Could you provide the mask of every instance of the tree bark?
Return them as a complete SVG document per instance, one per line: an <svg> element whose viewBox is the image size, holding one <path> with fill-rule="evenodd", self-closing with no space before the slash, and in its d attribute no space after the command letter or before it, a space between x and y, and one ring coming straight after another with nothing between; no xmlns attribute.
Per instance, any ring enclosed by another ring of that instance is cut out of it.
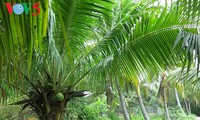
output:
<svg viewBox="0 0 200 120"><path fill-rule="evenodd" d="M165 112L166 120L170 120L169 112L168 109L167 104L167 100L165 90L165 88L168 88L166 86L164 87L163 83L167 76L167 74L168 73L164 72L162 74L162 80L160 84L158 95L159 97L162 96L162 100L163 98ZM169 88L169 83L168 86Z"/></svg>
<svg viewBox="0 0 200 120"><path fill-rule="evenodd" d="M109 114L112 110L112 106L113 96L111 84L111 80L109 76L107 77L106 86L106 91L107 101L107 105L109 110Z"/></svg>
<svg viewBox="0 0 200 120"><path fill-rule="evenodd" d="M147 112L143 102L142 96L140 94L140 89L139 85L137 86L135 87L137 87L136 90L136 91L138 98L139 103L143 114L145 120L150 120L150 119Z"/></svg>
<svg viewBox="0 0 200 120"><path fill-rule="evenodd" d="M184 100L187 113L187 115L191 114L191 111L190 108L191 110L190 105L190 101L185 99L186 100Z"/></svg>
<svg viewBox="0 0 200 120"><path fill-rule="evenodd" d="M166 120L170 120L169 111L168 110L167 103L166 94L164 88L163 89L163 97L162 95L163 99L164 105L166 117Z"/></svg>
<svg viewBox="0 0 200 120"><path fill-rule="evenodd" d="M175 95L177 103L177 104L179 108L182 112L183 113L185 113L182 108L181 103L180 105L180 101L177 90L175 87Z"/></svg>
<svg viewBox="0 0 200 120"><path fill-rule="evenodd" d="M129 85L130 84L126 82L126 93L128 98L129 96L129 86L128 88ZM129 115L131 115L131 101L129 101L127 102L128 106Z"/></svg>
<svg viewBox="0 0 200 120"><path fill-rule="evenodd" d="M187 113L187 115L189 115L189 111L187 102L188 101L184 100L185 106Z"/></svg>
<svg viewBox="0 0 200 120"><path fill-rule="evenodd" d="M56 112L55 119L56 120L61 120L61 116L62 112L63 111L59 110Z"/></svg>
<svg viewBox="0 0 200 120"><path fill-rule="evenodd" d="M49 116L46 116L45 120L62 120L62 115L64 110L63 109L61 101L60 103L55 104L52 106L51 107L51 112L47 115Z"/></svg>
<svg viewBox="0 0 200 120"><path fill-rule="evenodd" d="M187 101L188 104L189 114L191 114L191 111L190 100Z"/></svg>
<svg viewBox="0 0 200 120"><path fill-rule="evenodd" d="M126 120L130 120L130 118L128 112L126 108L124 97L121 91L119 83L118 78L116 78L116 85L120 99L121 106L123 111L124 119Z"/></svg>

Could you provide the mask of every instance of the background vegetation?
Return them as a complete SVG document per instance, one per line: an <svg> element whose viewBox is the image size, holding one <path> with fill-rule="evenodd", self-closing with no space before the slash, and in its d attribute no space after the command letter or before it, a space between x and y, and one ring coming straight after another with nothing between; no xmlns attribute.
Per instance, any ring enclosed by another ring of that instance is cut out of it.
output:
<svg viewBox="0 0 200 120"><path fill-rule="evenodd" d="M31 14L14 15L16 14L8 15L7 9L4 5L5 2L17 2L13 0L1 0L0 5L1 8L0 15L0 113L1 119L14 119L67 120L119 120L123 119L128 120L150 119L157 120L167 119L168 120L186 120L193 119L200 114L199 99L200 95L199 90L200 39L199 32L199 17L200 0L194 0L161 1L151 0L55 0L30 0L31 3L40 2L41 13L35 17ZM20 3L25 2L22 0L16 0ZM30 9L30 13L35 12L34 10Z"/></svg>

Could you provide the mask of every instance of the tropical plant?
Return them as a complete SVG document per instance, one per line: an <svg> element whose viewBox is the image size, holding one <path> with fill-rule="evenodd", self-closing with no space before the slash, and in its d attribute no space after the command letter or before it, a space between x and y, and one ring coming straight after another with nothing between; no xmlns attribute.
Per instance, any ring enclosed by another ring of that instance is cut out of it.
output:
<svg viewBox="0 0 200 120"><path fill-rule="evenodd" d="M0 5L3 9L0 16L3 22L1 29L5 32L1 32L0 40L0 52L1 56L0 65L1 66L0 73L0 78L4 86L2 87L3 95L8 96L18 91L20 95L25 94L25 99L13 104L23 104L31 106L40 117L40 119L49 119L60 120L67 104L68 101L74 97L84 96L86 94L82 90L86 89L96 91L100 89L104 92L106 78L111 77L114 82L120 79L133 82L137 90L140 102L142 105L142 98L140 95L140 86L138 78L142 75L148 76L150 72L155 74L169 66L180 65L181 60L177 54L181 46L179 44L174 50L175 54L171 54L174 41L180 29L189 29L191 24L197 25L199 18L197 12L199 5L198 0L180 0L176 2L172 2L171 7L167 4L163 6L159 4L155 5L155 1L143 0L139 2L135 2L131 0L72 0L47 0L41 1L41 14L37 17L21 15L22 16L9 15L6 11L3 0ZM143 112L145 119L149 120L147 113ZM186 58L184 54L180 57ZM188 7L193 2L192 7ZM38 1L31 0L33 3ZM124 117L128 120L130 118ZM195 29L197 26L193 26Z"/></svg>
<svg viewBox="0 0 200 120"><path fill-rule="evenodd" d="M81 81L85 75L87 75L92 68L87 69L90 65L90 63L84 61L88 58L85 57L88 48L85 48L84 44L87 39L92 37L92 32L91 26L95 25L98 20L97 17L103 13L106 15L106 11L110 11L104 7L108 6L112 3L108 1L94 1L92 2L88 0L82 1L52 1L47 0L45 1L41 1L41 6L42 10L40 15L38 17L34 17L30 14L26 20L27 16L23 15L15 17L14 15L9 15L6 11L6 7L4 6L4 1L1 1L3 9L2 13L3 23L2 25L5 30L1 35L2 50L1 53L3 53L1 64L5 69L1 69L1 72L8 71L8 75L7 84L3 87L8 86L17 90L26 95L25 99L14 103L15 105L24 104L24 108L30 106L38 115L42 119L61 119L61 115L64 111L67 102L74 96L84 96L84 92L75 92L74 89ZM29 87L22 87L23 85L21 81L20 87L17 87L21 80ZM20 43L24 45L18 46L19 40L25 40L20 42ZM63 11L65 8L69 8L67 12ZM79 53L84 49L85 53L81 54ZM22 30L27 32L24 32L24 38L22 35ZM86 19L82 23L80 19ZM55 8L53 13L52 4ZM9 40L11 41L6 43L5 40ZM7 78L2 76L2 80ZM71 49L74 43L75 47ZM70 39L71 45L68 44ZM90 9L86 8L90 5ZM24 18L27 22L23 22ZM22 38L18 38L20 34ZM14 34L9 34L10 31ZM56 12L56 20L55 18L55 14ZM14 26L14 25L18 25L18 27ZM34 0L30 2L35 2ZM20 29L16 30L16 28Z"/></svg>
<svg viewBox="0 0 200 120"><path fill-rule="evenodd" d="M188 72L188 69L186 68L184 69L180 68L176 68L176 69L169 72L170 76L169 76L167 81L174 86L171 87L177 88L183 99L185 104L186 113L189 114L191 114L191 111L190 104L192 100L194 104L195 103L198 102L199 96L199 83L197 81L199 78L196 72L197 70L197 68L193 66Z"/></svg>
<svg viewBox="0 0 200 120"><path fill-rule="evenodd" d="M75 119L92 120L100 120L105 119L106 115L106 114L108 110L106 102L106 97L104 95L100 95L97 97L91 96L86 98L76 99L74 101L70 101L68 105L68 109L67 110L69 111L68 114L65 119ZM109 119L108 116L107 118Z"/></svg>

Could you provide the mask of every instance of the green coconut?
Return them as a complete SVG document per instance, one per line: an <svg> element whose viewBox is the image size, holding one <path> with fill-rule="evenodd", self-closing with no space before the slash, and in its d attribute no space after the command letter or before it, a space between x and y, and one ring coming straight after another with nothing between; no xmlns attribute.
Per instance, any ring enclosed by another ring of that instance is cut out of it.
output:
<svg viewBox="0 0 200 120"><path fill-rule="evenodd" d="M60 102L64 100L64 96L61 92L57 92L59 93L56 93L55 98L55 100Z"/></svg>

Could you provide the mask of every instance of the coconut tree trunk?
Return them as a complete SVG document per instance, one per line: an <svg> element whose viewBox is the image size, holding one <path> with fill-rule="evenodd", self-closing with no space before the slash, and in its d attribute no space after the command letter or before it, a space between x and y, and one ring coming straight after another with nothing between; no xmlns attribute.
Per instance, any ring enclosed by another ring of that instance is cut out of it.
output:
<svg viewBox="0 0 200 120"><path fill-rule="evenodd" d="M162 95L163 99L164 105L165 110L166 120L170 120L169 111L168 110L167 103L166 94L164 88L163 89L163 97Z"/></svg>
<svg viewBox="0 0 200 120"><path fill-rule="evenodd" d="M191 114L190 107L190 102L189 101L185 99L186 100L184 100L187 113L187 115Z"/></svg>
<svg viewBox="0 0 200 120"><path fill-rule="evenodd" d="M106 86L106 91L107 101L107 105L109 110L109 114L112 110L112 107L113 95L111 84L111 80L109 76L107 77Z"/></svg>
<svg viewBox="0 0 200 120"><path fill-rule="evenodd" d="M61 118L62 114L62 110L58 110L55 116L55 120L62 120L62 116Z"/></svg>
<svg viewBox="0 0 200 120"><path fill-rule="evenodd" d="M129 83L126 82L126 87L125 85L126 88L126 92L128 98L129 96ZM128 103L128 107L129 115L131 115L131 101L126 102Z"/></svg>
<svg viewBox="0 0 200 120"><path fill-rule="evenodd" d="M64 110L63 108L63 104L67 105L66 104L66 101L65 103L63 102L59 103L59 104L56 109L55 114L55 115L54 119L57 120L62 120L62 114Z"/></svg>
<svg viewBox="0 0 200 120"><path fill-rule="evenodd" d="M138 98L139 103L143 114L145 120L150 120L150 119L147 112L145 107L143 101L142 97L140 93L140 89L139 85L137 86L135 87L137 87L136 90L136 91Z"/></svg>
<svg viewBox="0 0 200 120"><path fill-rule="evenodd" d="M62 115L64 111L63 107L62 107L64 103L60 102L59 103L53 104L51 106L51 111L48 113L47 114L49 115L45 116L45 120L62 120Z"/></svg>
<svg viewBox="0 0 200 120"><path fill-rule="evenodd" d="M167 99L165 91L165 87L167 87L163 85L164 80L167 78L167 74L168 73L164 72L162 74L162 81L161 81L158 93L158 97L160 97L161 96L164 103L164 107L165 111L166 120L170 120L169 111L168 110L167 103ZM168 86L169 88L169 85Z"/></svg>
<svg viewBox="0 0 200 120"><path fill-rule="evenodd" d="M113 95L112 92L111 87L107 87L106 94L107 98L107 102L108 108L110 111L112 108Z"/></svg>
<svg viewBox="0 0 200 120"><path fill-rule="evenodd" d="M188 104L189 114L191 114L191 111L190 100L187 101Z"/></svg>
<svg viewBox="0 0 200 120"><path fill-rule="evenodd" d="M116 85L120 99L121 106L123 111L124 119L126 120L130 120L130 118L128 112L126 108L124 97L121 91L119 83L118 78L116 78Z"/></svg>
<svg viewBox="0 0 200 120"><path fill-rule="evenodd" d="M55 116L55 120L61 120L61 113L62 112L58 111Z"/></svg>
<svg viewBox="0 0 200 120"><path fill-rule="evenodd" d="M180 105L180 101L177 90L175 87L175 95L177 103L178 106L180 110L184 113L185 113L182 108L181 103Z"/></svg>

